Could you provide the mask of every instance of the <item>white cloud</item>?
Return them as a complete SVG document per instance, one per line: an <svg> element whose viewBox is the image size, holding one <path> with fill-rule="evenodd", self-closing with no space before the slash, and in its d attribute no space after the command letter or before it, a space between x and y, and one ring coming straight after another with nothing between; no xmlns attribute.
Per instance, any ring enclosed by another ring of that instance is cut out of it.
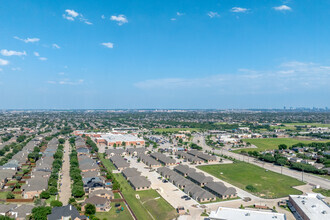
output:
<svg viewBox="0 0 330 220"><path fill-rule="evenodd" d="M13 37L16 39L22 41L26 43L32 43L40 41L40 39L38 38L29 38L23 39L16 36Z"/></svg>
<svg viewBox="0 0 330 220"><path fill-rule="evenodd" d="M64 14L63 13L63 18L68 19L66 20L74 21L74 18L66 15Z"/></svg>
<svg viewBox="0 0 330 220"><path fill-rule="evenodd" d="M68 19L66 20L74 21L75 19L79 19L80 21L86 23L84 24L92 25L92 23L85 18L84 17L83 15L73 10L67 9L66 8L64 15L63 13L63 18Z"/></svg>
<svg viewBox="0 0 330 220"><path fill-rule="evenodd" d="M286 5L280 5L282 6L273 7L274 10L281 11L291 11L292 10L291 7L290 7Z"/></svg>
<svg viewBox="0 0 330 220"><path fill-rule="evenodd" d="M82 79L77 80L73 81L69 79L64 79L60 80L57 81L53 80L47 81L47 83L51 84L66 85L80 85L84 83L84 80Z"/></svg>
<svg viewBox="0 0 330 220"><path fill-rule="evenodd" d="M105 19L105 15L101 15L101 18L104 19Z"/></svg>
<svg viewBox="0 0 330 220"><path fill-rule="evenodd" d="M60 49L60 46L54 43L53 45L52 43L52 47L56 49Z"/></svg>
<svg viewBox="0 0 330 220"><path fill-rule="evenodd" d="M0 58L0 66L4 66L9 64L9 62L10 61L6 60Z"/></svg>
<svg viewBox="0 0 330 220"><path fill-rule="evenodd" d="M113 48L114 46L114 44L110 42L104 42L106 43L102 43L100 44L108 48Z"/></svg>
<svg viewBox="0 0 330 220"><path fill-rule="evenodd" d="M94 24L88 21L84 21L84 23L89 25L93 25Z"/></svg>
<svg viewBox="0 0 330 220"><path fill-rule="evenodd" d="M14 67L10 69L13 71L19 71L23 70L19 67Z"/></svg>
<svg viewBox="0 0 330 220"><path fill-rule="evenodd" d="M39 60L44 61L48 60L47 59L46 57L39 57Z"/></svg>
<svg viewBox="0 0 330 220"><path fill-rule="evenodd" d="M75 18L75 17L79 16L79 13L73 10L67 9L64 11L68 14L67 15Z"/></svg>
<svg viewBox="0 0 330 220"><path fill-rule="evenodd" d="M223 93L245 93L243 94L279 93L291 91L294 92L301 90L308 91L306 90L314 91L320 89L329 91L328 82L330 82L330 66L327 66L309 62L301 62L293 61L283 63L274 69L265 71L244 69L239 69L235 74L221 74L198 78L171 78L151 79L134 83L134 86L140 89L154 90L165 89L174 89L176 90L183 89L187 92L200 88L217 90Z"/></svg>
<svg viewBox="0 0 330 220"><path fill-rule="evenodd" d="M10 50L2 49L0 52L3 56L25 56L27 55L25 51L22 52Z"/></svg>
<svg viewBox="0 0 330 220"><path fill-rule="evenodd" d="M231 12L239 13L243 13L248 11L250 9L238 7L233 7L231 10Z"/></svg>
<svg viewBox="0 0 330 220"><path fill-rule="evenodd" d="M213 12L211 11L206 14L211 18L218 17L219 17L219 14L217 12Z"/></svg>
<svg viewBox="0 0 330 220"><path fill-rule="evenodd" d="M128 21L125 15L122 14L117 16L113 15L109 18L111 19L109 20L116 21L118 25L122 25L126 23L128 23Z"/></svg>
<svg viewBox="0 0 330 220"><path fill-rule="evenodd" d="M169 20L173 21L176 21L176 18L172 18Z"/></svg>
<svg viewBox="0 0 330 220"><path fill-rule="evenodd" d="M37 52L34 52L33 54L38 57L41 55Z"/></svg>
<svg viewBox="0 0 330 220"><path fill-rule="evenodd" d="M177 12L176 15L179 16L183 16L185 14L183 13Z"/></svg>
<svg viewBox="0 0 330 220"><path fill-rule="evenodd" d="M64 75L66 73L62 72L59 72L58 75Z"/></svg>

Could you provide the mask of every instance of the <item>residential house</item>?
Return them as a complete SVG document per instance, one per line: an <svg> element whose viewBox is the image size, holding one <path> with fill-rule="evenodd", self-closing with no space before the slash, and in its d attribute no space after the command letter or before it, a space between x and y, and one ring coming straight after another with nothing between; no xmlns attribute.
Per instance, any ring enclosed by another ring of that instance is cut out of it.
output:
<svg viewBox="0 0 330 220"><path fill-rule="evenodd" d="M87 198L82 204L81 210L84 211L85 211L85 208L86 204L91 204L95 206L96 210L96 212L107 212L109 211L111 207L110 204L110 200L104 197L94 196Z"/></svg>

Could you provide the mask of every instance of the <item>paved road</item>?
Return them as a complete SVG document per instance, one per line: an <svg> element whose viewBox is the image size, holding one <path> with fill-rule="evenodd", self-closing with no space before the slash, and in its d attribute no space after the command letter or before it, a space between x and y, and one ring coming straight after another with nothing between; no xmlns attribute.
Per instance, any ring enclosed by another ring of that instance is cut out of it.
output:
<svg viewBox="0 0 330 220"><path fill-rule="evenodd" d="M318 185L326 189L330 189L330 180L325 179L317 176L305 173L302 174L302 172L289 169L285 167L276 166L276 165L269 163L267 163L257 160L254 158L234 153L224 149L222 150L214 150L205 143L205 137L200 135L198 136L194 136L193 142L197 143L205 149L209 151L213 151L218 154L221 154L233 157L233 158L244 161L275 172L280 173L282 168L282 174L295 178L301 181L303 176L303 181L313 185Z"/></svg>
<svg viewBox="0 0 330 220"><path fill-rule="evenodd" d="M64 153L63 158L64 162L62 166L61 177L59 182L60 184L59 199L63 204L64 206L68 204L69 199L71 196L71 180L69 172L70 172L70 161L69 157L70 151L70 145L67 139L64 146Z"/></svg>

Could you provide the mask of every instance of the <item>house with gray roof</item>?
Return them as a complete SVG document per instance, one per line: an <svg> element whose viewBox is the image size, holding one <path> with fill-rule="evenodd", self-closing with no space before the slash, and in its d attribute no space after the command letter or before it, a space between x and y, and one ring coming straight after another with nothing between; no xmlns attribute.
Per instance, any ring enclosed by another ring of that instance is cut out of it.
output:
<svg viewBox="0 0 330 220"><path fill-rule="evenodd" d="M148 151L146 148L142 147L138 148L127 148L126 150L129 155L136 156L140 154L146 154Z"/></svg>
<svg viewBox="0 0 330 220"><path fill-rule="evenodd" d="M161 153L158 152L154 152L150 154L150 156L157 160L166 166L173 165L175 165L176 161L177 160L170 158L172 157L167 157L167 156Z"/></svg>
<svg viewBox="0 0 330 220"><path fill-rule="evenodd" d="M216 200L216 196L205 190L199 186L195 185L189 185L184 188L184 192L190 196L194 199L199 202L205 202L214 201Z"/></svg>
<svg viewBox="0 0 330 220"><path fill-rule="evenodd" d="M202 187L206 184L213 181L213 178L212 177L208 177L203 174L204 173L198 172L192 172L194 173L189 173L187 176L188 179Z"/></svg>
<svg viewBox="0 0 330 220"><path fill-rule="evenodd" d="M231 187L227 187L221 182L210 182L205 184L204 189L205 189L218 197L222 199L234 198L237 197L237 193L235 188Z"/></svg>
<svg viewBox="0 0 330 220"><path fill-rule="evenodd" d="M108 159L113 156L124 156L128 153L122 148L117 148L113 149L107 149L105 150L106 156L107 160Z"/></svg>
<svg viewBox="0 0 330 220"><path fill-rule="evenodd" d="M30 215L32 213L32 209L35 207L33 205L29 205L23 204L24 205L17 206L9 212L9 215L10 217L15 219L16 220L25 220L29 214Z"/></svg>
<svg viewBox="0 0 330 220"><path fill-rule="evenodd" d="M190 173L196 172L196 169L192 168L191 168L187 165L179 165L175 167L174 166L174 171L176 171L177 172L185 177Z"/></svg>
<svg viewBox="0 0 330 220"><path fill-rule="evenodd" d="M127 179L127 180L132 177L136 176L140 176L141 175L141 171L140 173L136 168L127 168L123 170L122 171L123 176Z"/></svg>
<svg viewBox="0 0 330 220"><path fill-rule="evenodd" d="M2 189L5 184L9 181L12 180L13 177L16 173L16 171L11 169L0 169L0 189Z"/></svg>
<svg viewBox="0 0 330 220"><path fill-rule="evenodd" d="M216 156L211 155L202 153L203 154L199 154L197 157L205 161L206 162L215 162L216 160Z"/></svg>
<svg viewBox="0 0 330 220"><path fill-rule="evenodd" d="M87 217L83 215L81 215L75 207L69 204L70 205L59 207L55 207L52 209L52 213L47 216L47 219L50 220L62 220L66 219L77 220L83 220L87 219Z"/></svg>
<svg viewBox="0 0 330 220"><path fill-rule="evenodd" d="M146 190L150 189L151 185L151 183L146 177L142 176L134 176L136 177L132 177L128 180L130 184L133 188L133 189L137 191Z"/></svg>
<svg viewBox="0 0 330 220"><path fill-rule="evenodd" d="M85 211L85 207L87 204L91 204L95 206L97 212L107 212L109 211L111 207L110 204L110 200L104 197L94 196L87 198L82 204L81 210L84 211Z"/></svg>
<svg viewBox="0 0 330 220"><path fill-rule="evenodd" d="M122 170L129 167L129 164L120 156L112 156L110 159L110 160L115 166L118 170Z"/></svg>
<svg viewBox="0 0 330 220"><path fill-rule="evenodd" d="M89 192L89 197L91 197L96 196L105 198L109 200L114 199L114 192L113 194L112 190L106 189L97 189L99 190L95 190L90 193Z"/></svg>
<svg viewBox="0 0 330 220"><path fill-rule="evenodd" d="M15 204L0 204L0 216L5 216L9 215L10 211L11 211L17 207L17 205Z"/></svg>

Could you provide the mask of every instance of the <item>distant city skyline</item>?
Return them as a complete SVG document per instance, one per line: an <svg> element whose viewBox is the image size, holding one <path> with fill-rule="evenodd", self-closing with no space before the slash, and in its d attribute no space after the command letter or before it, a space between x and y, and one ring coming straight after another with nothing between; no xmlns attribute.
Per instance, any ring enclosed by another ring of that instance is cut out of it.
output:
<svg viewBox="0 0 330 220"><path fill-rule="evenodd" d="M52 0L36 1L3 0L0 10L1 39L0 44L0 109L260 109L307 108L325 108L330 105L330 74L329 43L330 31L328 27L330 2L324 1L293 0L285 1L281 0L221 1L217 0L203 1L172 0L168 1L155 0L133 1L56 1Z"/></svg>

